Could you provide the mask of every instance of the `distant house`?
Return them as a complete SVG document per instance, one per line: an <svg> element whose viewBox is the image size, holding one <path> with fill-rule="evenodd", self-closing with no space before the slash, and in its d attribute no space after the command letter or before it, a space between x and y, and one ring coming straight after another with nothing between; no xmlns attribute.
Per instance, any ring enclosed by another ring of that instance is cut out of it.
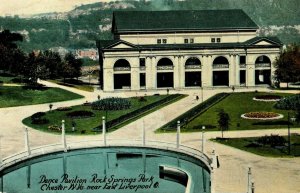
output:
<svg viewBox="0 0 300 193"><path fill-rule="evenodd" d="M112 28L114 40L100 40L96 42L99 52L101 73L100 80L104 91L113 91L117 89L127 89L134 90L168 88L181 89L193 87L245 86L252 86L272 84L272 80L275 69L273 65L275 59L281 51L282 43L277 37L257 37L258 26L243 10L200 10L198 11L117 11L113 13Z"/></svg>
<svg viewBox="0 0 300 193"><path fill-rule="evenodd" d="M97 60L98 58L98 53L97 49L93 49L94 48L90 49L79 49L75 51L75 54L76 58L88 58L93 60Z"/></svg>

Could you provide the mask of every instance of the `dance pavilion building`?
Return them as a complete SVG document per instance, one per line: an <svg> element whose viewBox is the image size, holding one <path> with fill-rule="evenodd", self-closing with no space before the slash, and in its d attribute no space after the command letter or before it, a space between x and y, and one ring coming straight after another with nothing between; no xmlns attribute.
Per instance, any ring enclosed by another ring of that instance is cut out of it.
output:
<svg viewBox="0 0 300 193"><path fill-rule="evenodd" d="M121 89L128 90L152 90L164 88L182 89L196 87L241 86L271 85L275 69L273 65L276 57L281 53L282 43L275 37L257 37L258 26L243 10L200 10L198 11L117 11L113 13L112 28L114 40L97 40L97 46L99 50L100 70L100 81L104 91L112 91Z"/></svg>

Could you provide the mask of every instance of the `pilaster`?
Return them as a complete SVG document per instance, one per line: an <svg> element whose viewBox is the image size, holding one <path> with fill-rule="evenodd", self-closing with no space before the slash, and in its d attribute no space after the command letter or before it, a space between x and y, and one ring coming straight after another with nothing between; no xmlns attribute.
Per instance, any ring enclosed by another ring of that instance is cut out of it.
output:
<svg viewBox="0 0 300 193"><path fill-rule="evenodd" d="M211 87L212 85L212 75L213 71L212 66L212 55L207 55L203 56L202 75L202 87Z"/></svg>

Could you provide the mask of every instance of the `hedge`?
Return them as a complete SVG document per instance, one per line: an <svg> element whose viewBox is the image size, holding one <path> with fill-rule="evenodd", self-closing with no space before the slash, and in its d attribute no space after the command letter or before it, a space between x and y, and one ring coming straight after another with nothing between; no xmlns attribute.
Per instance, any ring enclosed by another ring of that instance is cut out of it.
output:
<svg viewBox="0 0 300 193"><path fill-rule="evenodd" d="M122 98L116 98L112 97L114 98L109 98L103 99L96 101L91 104L93 110L120 110L129 109L131 106L131 102L129 100Z"/></svg>
<svg viewBox="0 0 300 193"><path fill-rule="evenodd" d="M106 127L107 129L111 128L137 116L146 112L158 106L167 102L175 99L182 96L181 94L173 94L175 95L171 95L163 99L150 104L136 110L128 113L117 118L109 121L106 123ZM102 130L102 125L99 126L93 129L93 131L98 131Z"/></svg>
<svg viewBox="0 0 300 193"><path fill-rule="evenodd" d="M180 125L183 126L187 125L187 124L193 120L208 109L212 106L218 102L222 100L230 94L227 93L220 93L213 96L202 103L201 103L195 107L185 113L174 119L170 122L161 127L159 130L163 130L167 131L176 130L177 126L177 121L180 121Z"/></svg>

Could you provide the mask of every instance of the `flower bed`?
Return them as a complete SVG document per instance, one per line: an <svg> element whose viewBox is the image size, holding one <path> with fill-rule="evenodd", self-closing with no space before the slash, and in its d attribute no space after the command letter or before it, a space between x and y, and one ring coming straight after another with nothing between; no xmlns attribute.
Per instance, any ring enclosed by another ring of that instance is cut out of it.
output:
<svg viewBox="0 0 300 193"><path fill-rule="evenodd" d="M248 113L242 114L241 117L245 119L254 119L267 120L278 119L283 118L283 115L277 113L271 112L250 112Z"/></svg>
<svg viewBox="0 0 300 193"><path fill-rule="evenodd" d="M260 96L256 96L252 99L254 100L259 101L269 102L278 101L281 99L281 96L275 95L258 95Z"/></svg>

